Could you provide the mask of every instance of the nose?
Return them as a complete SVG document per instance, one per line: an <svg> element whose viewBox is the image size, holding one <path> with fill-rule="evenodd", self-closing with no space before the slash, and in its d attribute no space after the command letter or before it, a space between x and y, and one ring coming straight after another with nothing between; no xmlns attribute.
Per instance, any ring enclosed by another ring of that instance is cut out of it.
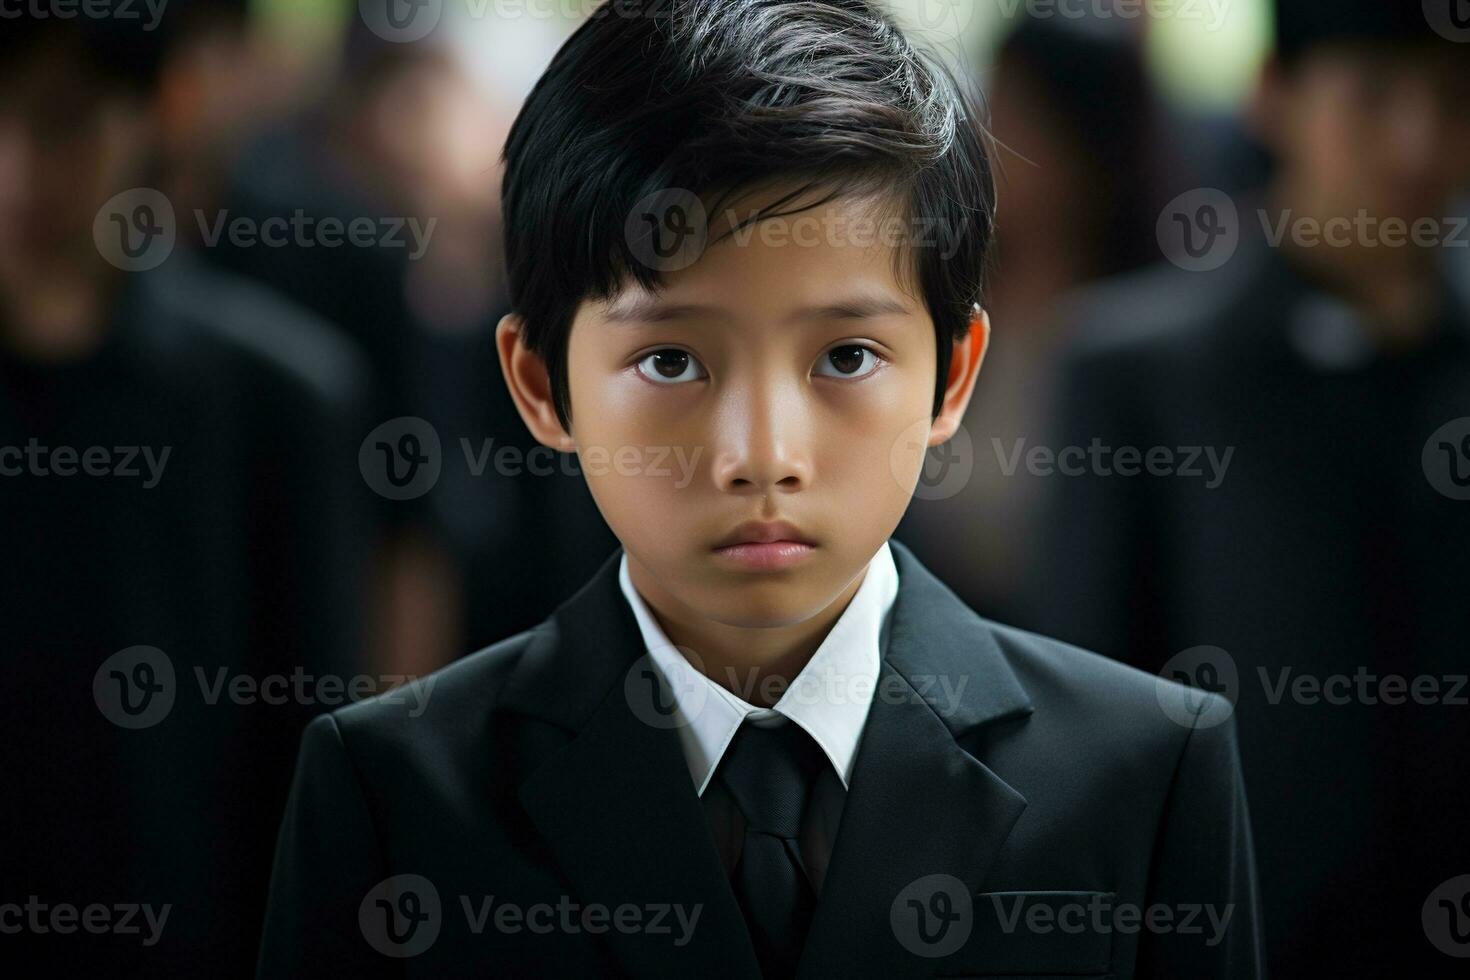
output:
<svg viewBox="0 0 1470 980"><path fill-rule="evenodd" d="M717 411L715 429L717 442L712 474L719 491L735 494L763 495L777 492L796 493L808 487L814 474L810 448L813 431L810 407L798 380L764 379L750 381L728 391Z"/></svg>

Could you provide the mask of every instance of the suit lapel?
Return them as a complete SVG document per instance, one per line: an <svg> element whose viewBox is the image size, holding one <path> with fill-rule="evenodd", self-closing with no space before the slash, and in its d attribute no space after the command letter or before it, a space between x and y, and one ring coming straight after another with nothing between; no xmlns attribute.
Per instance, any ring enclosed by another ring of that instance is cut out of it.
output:
<svg viewBox="0 0 1470 980"><path fill-rule="evenodd" d="M714 847L674 729L649 723L629 680L645 653L637 625L617 583L619 552L537 632L501 697L504 707L554 723L571 737L539 758L519 788L519 798L581 903L700 906L700 917L686 946L674 946L674 936L610 931L604 936L623 970L636 975L697 975L756 978L760 975L746 929ZM1029 715L1032 706L995 641L992 629L928 572L904 546L890 542L899 572L899 593L884 627L879 685L864 728L831 860L801 964L801 976L913 974L941 961L920 959L899 940L891 915L901 891L928 875L952 875L973 894L1027 804L1020 794L961 747L957 738L984 724Z"/></svg>
<svg viewBox="0 0 1470 980"><path fill-rule="evenodd" d="M670 932L653 934L609 928L604 937L623 970L637 976L667 975L759 978L759 971L742 917L720 863L686 765L676 730L647 723L647 705L638 701L642 639L617 583L618 551L585 588L561 607L535 638L506 691L505 700L519 710L556 722L576 735L540 761L519 788L519 799L570 883L576 901L615 909L621 905L680 905L699 916L686 945L674 945L682 932L672 912L664 921ZM624 685L632 671L636 675L631 687Z"/></svg>
<svg viewBox="0 0 1470 980"><path fill-rule="evenodd" d="M886 627L879 683L859 747L830 866L801 963L801 977L836 975L913 975L939 962L916 955L898 936L905 928L892 918L919 914L898 898L907 887L931 875L952 875L973 895L1025 807L1025 798L960 746L956 737L989 722L1029 715L1031 706L995 641L991 629L925 569L904 546L891 541L901 585Z"/></svg>

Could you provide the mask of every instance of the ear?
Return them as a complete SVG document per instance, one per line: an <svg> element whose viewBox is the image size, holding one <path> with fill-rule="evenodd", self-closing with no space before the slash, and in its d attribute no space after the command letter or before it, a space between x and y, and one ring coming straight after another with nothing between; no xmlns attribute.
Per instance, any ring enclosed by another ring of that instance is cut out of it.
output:
<svg viewBox="0 0 1470 980"><path fill-rule="evenodd" d="M548 370L543 359L525 345L523 334L524 322L519 315L511 313L501 319L496 330L496 344L503 375L517 410L533 436L542 444L559 451L574 451L575 443L568 431L562 426L555 411Z"/></svg>
<svg viewBox="0 0 1470 980"><path fill-rule="evenodd" d="M948 379L939 414L932 423L927 444L931 447L941 445L953 436L957 430L969 404L990 339L990 323L988 313L976 304L966 337L954 344Z"/></svg>

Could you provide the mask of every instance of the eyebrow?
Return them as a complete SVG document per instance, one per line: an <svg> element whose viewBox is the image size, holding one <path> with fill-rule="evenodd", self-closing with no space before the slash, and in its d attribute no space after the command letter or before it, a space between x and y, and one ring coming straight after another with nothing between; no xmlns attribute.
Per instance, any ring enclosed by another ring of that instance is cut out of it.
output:
<svg viewBox="0 0 1470 980"><path fill-rule="evenodd" d="M705 304L665 303L654 297L636 295L619 299L608 310L604 317L611 322L661 323L696 317L728 319L732 316L726 308ZM814 321L841 319L867 319L891 315L908 315L912 312L907 305L890 296L856 296L825 304L800 308L792 314L791 319Z"/></svg>

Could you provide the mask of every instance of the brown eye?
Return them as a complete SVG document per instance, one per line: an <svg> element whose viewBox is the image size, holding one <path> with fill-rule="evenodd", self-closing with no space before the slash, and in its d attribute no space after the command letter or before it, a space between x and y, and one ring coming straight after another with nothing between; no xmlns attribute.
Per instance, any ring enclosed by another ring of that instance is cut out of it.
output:
<svg viewBox="0 0 1470 980"><path fill-rule="evenodd" d="M675 384L699 379L705 376L697 360L688 351L670 348L653 352L638 362L637 368L642 375L652 381L664 384Z"/></svg>
<svg viewBox="0 0 1470 980"><path fill-rule="evenodd" d="M818 362L818 373L830 377L855 378L866 376L876 369L880 360L877 354L868 347L855 344L848 344L831 349ZM828 367L832 370L822 370Z"/></svg>

